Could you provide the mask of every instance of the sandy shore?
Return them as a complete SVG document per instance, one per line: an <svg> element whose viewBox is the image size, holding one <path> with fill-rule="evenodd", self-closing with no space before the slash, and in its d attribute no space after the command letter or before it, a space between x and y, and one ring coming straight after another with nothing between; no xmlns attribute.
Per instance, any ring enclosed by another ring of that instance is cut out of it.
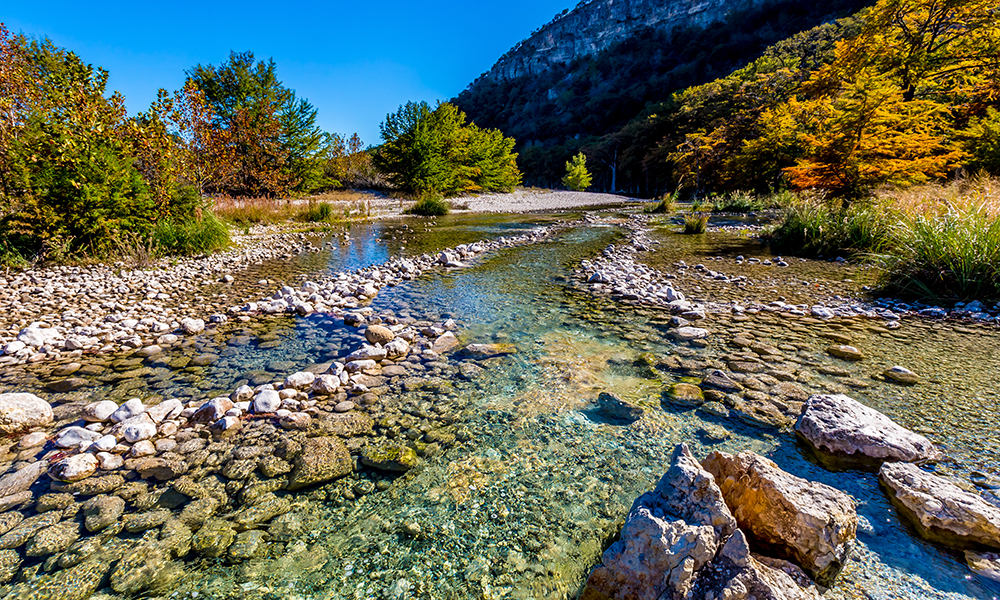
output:
<svg viewBox="0 0 1000 600"><path fill-rule="evenodd" d="M512 193L502 194L489 194L456 198L452 200L453 205L467 207L469 212L507 212L514 213L569 209L592 206L623 204L634 203L642 200L610 194L583 192L518 190Z"/></svg>

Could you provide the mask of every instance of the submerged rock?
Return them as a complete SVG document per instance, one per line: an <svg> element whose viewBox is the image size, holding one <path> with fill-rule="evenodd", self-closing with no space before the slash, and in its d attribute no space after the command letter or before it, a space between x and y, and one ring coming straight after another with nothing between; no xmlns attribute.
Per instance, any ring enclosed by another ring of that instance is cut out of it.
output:
<svg viewBox="0 0 1000 600"><path fill-rule="evenodd" d="M809 398L795 427L797 434L811 446L819 457L830 466L864 467L875 470L885 461L919 462L936 460L939 454L930 441L922 436L902 427L880 412L868 407L845 395L814 395Z"/></svg>
<svg viewBox="0 0 1000 600"><path fill-rule="evenodd" d="M644 409L639 406L623 400L609 393L603 392L599 394L597 401L597 411L601 416L614 421L633 422L641 418L644 413Z"/></svg>
<svg viewBox="0 0 1000 600"><path fill-rule="evenodd" d="M667 397L672 403L684 406L700 406L705 403L705 397L701 388L693 384L680 382L671 385L667 392Z"/></svg>
<svg viewBox="0 0 1000 600"><path fill-rule="evenodd" d="M1000 509L984 500L980 496L963 490L946 479L923 471L913 464L903 463L885 463L879 471L879 480L890 499L902 515L908 519L922 537L959 549L980 549L985 548L1000 549Z"/></svg>
<svg viewBox="0 0 1000 600"><path fill-rule="evenodd" d="M289 477L287 490L294 490L345 476L353 471L353 463L349 452L343 442L335 437L319 437L307 439L302 448L302 453L294 459L294 467Z"/></svg>
<svg viewBox="0 0 1000 600"><path fill-rule="evenodd" d="M209 557L218 557L223 555L235 539L236 533L230 522L220 519L209 519L194 535L192 539L192 549L199 554Z"/></svg>
<svg viewBox="0 0 1000 600"><path fill-rule="evenodd" d="M783 471L772 461L751 452L743 452L734 456L721 452L712 452L701 465L712 474L738 524L760 547L774 550L777 555L800 566L822 585L830 587L848 560L855 538L858 521L854 501L844 493L820 483L807 481Z"/></svg>
<svg viewBox="0 0 1000 600"><path fill-rule="evenodd" d="M883 375L887 380L904 385L913 385L919 382L919 376L911 370L901 366L893 366L893 367L884 371Z"/></svg>
<svg viewBox="0 0 1000 600"><path fill-rule="evenodd" d="M826 350L828 354L841 359L851 361L861 361L865 356L855 347L847 345L835 345L827 348Z"/></svg>
<svg viewBox="0 0 1000 600"><path fill-rule="evenodd" d="M366 446L362 452L361 457L362 464L379 470L405 472L416 466L418 462L416 452L410 447L399 444L385 442Z"/></svg>
<svg viewBox="0 0 1000 600"><path fill-rule="evenodd" d="M368 342L374 345L376 344L384 346L396 338L395 334L387 327L380 325L370 325L364 332L365 337Z"/></svg>

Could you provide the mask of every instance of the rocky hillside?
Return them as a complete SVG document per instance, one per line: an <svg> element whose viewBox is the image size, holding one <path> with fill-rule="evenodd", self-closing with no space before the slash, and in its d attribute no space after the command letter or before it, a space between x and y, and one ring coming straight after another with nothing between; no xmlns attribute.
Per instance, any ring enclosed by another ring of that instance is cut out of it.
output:
<svg viewBox="0 0 1000 600"><path fill-rule="evenodd" d="M556 64L566 64L578 58L593 55L627 39L641 30L648 29L670 31L677 27L705 26L725 19L735 11L746 10L767 0L584 0L573 11L565 11L501 57L486 75L495 80L511 80L518 77L536 75Z"/></svg>
<svg viewBox="0 0 1000 600"><path fill-rule="evenodd" d="M567 159L575 153L656 113L663 113L674 92L722 78L753 61L774 44L803 32L848 16L872 3L866 0L704 0L592 0L563 13L505 54L494 66L452 101L479 126L499 129L517 140L518 162L527 185L558 186ZM665 184L657 177L615 179L609 167L594 173L596 190L616 189L655 195ZM644 144L654 146L665 134L659 131ZM614 151L601 162L619 160ZM642 150L635 161L640 164L647 153ZM832 39L823 48L832 48Z"/></svg>

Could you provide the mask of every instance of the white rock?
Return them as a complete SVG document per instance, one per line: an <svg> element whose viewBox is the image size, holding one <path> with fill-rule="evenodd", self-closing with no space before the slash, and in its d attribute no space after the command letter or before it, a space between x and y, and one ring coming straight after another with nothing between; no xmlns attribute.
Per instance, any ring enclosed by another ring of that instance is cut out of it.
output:
<svg viewBox="0 0 1000 600"><path fill-rule="evenodd" d="M361 371L374 370L378 368L378 364L373 360L367 359L365 360L356 360L348 363L345 368L347 373L355 373Z"/></svg>
<svg viewBox="0 0 1000 600"><path fill-rule="evenodd" d="M117 427L126 441L132 443L151 438L156 435L157 431L156 424L148 414L144 413L138 415L120 423Z"/></svg>
<svg viewBox="0 0 1000 600"><path fill-rule="evenodd" d="M55 463L50 467L49 472L50 477L57 480L67 482L75 482L86 478L92 475L97 469L99 465L99 460L92 454L86 453L82 453L66 457Z"/></svg>
<svg viewBox="0 0 1000 600"><path fill-rule="evenodd" d="M19 340L15 340L6 344L4 348L4 355L13 355L17 353L26 348L25 342Z"/></svg>
<svg viewBox="0 0 1000 600"><path fill-rule="evenodd" d="M251 400L254 396L254 389L247 385L243 385L236 390L230 395L230 399L235 403L245 402Z"/></svg>
<svg viewBox="0 0 1000 600"><path fill-rule="evenodd" d="M332 395L340 388L340 380L338 376L327 374L323 374L316 377L311 386L313 393L320 395Z"/></svg>
<svg viewBox="0 0 1000 600"><path fill-rule="evenodd" d="M47 435L43 432L33 432L22 437L18 445L20 449L28 449L37 447L42 445L48 440Z"/></svg>
<svg viewBox="0 0 1000 600"><path fill-rule="evenodd" d="M51 406L45 401L31 393L2 393L0 397L0 434L6 434L15 433L28 428L47 425L53 421L53 414Z"/></svg>
<svg viewBox="0 0 1000 600"><path fill-rule="evenodd" d="M315 379L315 374L310 372L298 372L287 377L284 384L286 388L305 389L311 385Z"/></svg>
<svg viewBox="0 0 1000 600"><path fill-rule="evenodd" d="M139 398L132 398L117 408L110 416L110 420L116 424L129 419L145 412L146 408Z"/></svg>
<svg viewBox="0 0 1000 600"><path fill-rule="evenodd" d="M43 328L33 324L26 328L21 330L18 336L18 340L30 346L36 347L49 346L63 339L59 331L53 328Z"/></svg>
<svg viewBox="0 0 1000 600"><path fill-rule="evenodd" d="M176 399L168 399L154 406L148 408L146 412L154 422L158 423L162 421L176 417L183 411L184 407L183 403Z"/></svg>
<svg viewBox="0 0 1000 600"><path fill-rule="evenodd" d="M150 456L156 454L156 449L153 443L148 440L142 440L135 443L129 453L131 457L137 457Z"/></svg>
<svg viewBox="0 0 1000 600"><path fill-rule="evenodd" d="M181 329L186 333L190 335L196 334L205 330L205 323L202 319L188 318L180 320Z"/></svg>
<svg viewBox="0 0 1000 600"><path fill-rule="evenodd" d="M106 435L93 442L93 447L100 451L109 452L117 445L117 438L113 435Z"/></svg>
<svg viewBox="0 0 1000 600"><path fill-rule="evenodd" d="M362 360L372 360L377 361L386 358L387 354L387 349L367 344L363 344L359 349L353 352L346 357L346 362L350 362Z"/></svg>
<svg viewBox="0 0 1000 600"><path fill-rule="evenodd" d="M59 431L53 443L60 448L77 448L84 444L89 444L103 437L102 434L77 426L71 426Z"/></svg>
<svg viewBox="0 0 1000 600"><path fill-rule="evenodd" d="M114 402L109 400L105 400L92 403L85 406L82 411L81 415L84 421L101 423L110 419L112 414L120 407Z"/></svg>
<svg viewBox="0 0 1000 600"><path fill-rule="evenodd" d="M124 459L122 456L108 452L100 452L96 454L101 470L114 470L124 466Z"/></svg>
<svg viewBox="0 0 1000 600"><path fill-rule="evenodd" d="M253 402L253 411L256 413L274 413L281 405L281 398L279 393L273 390L262 390L255 398Z"/></svg>
<svg viewBox="0 0 1000 600"><path fill-rule="evenodd" d="M384 346L386 353L386 357L395 359L401 357L406 356L409 351L409 345L407 341L401 338L395 338Z"/></svg>

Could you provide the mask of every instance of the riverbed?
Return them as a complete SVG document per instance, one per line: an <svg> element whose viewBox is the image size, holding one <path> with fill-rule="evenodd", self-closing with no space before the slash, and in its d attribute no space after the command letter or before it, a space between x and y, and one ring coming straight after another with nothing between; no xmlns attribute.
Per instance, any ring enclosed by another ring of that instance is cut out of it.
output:
<svg viewBox="0 0 1000 600"><path fill-rule="evenodd" d="M232 296L268 294L283 283L296 287L337 273L380 265L397 256L416 256L563 223L537 242L483 252L459 267L426 269L418 276L383 288L366 306L381 322L453 331L459 342L456 348L380 365L368 375L367 385L337 399L372 421L369 432L343 435L356 463L347 476L290 492L258 462L275 453L282 436L310 436L254 418L233 437L202 436L208 456L186 474L219 502L208 519L180 519L197 496L178 492L171 478L159 481L125 473L119 486L100 493L128 498L125 516L160 511L160 525L90 534L81 524L90 493L61 498L44 475L32 487L33 503L19 508L26 520L58 509L75 539L49 554L28 555L31 539L18 546L7 597L44 598L152 596L178 598L574 598L638 495L656 485L676 444L685 442L699 458L714 450L759 452L793 474L837 488L855 498L861 520L855 554L826 599L995 598L1000 588L970 571L961 555L917 538L896 514L872 473L826 471L788 429L796 408L811 393L845 393L933 440L946 457L932 468L997 504L1000 485L996 375L1000 370L1000 336L994 324L915 318L817 317L787 306L868 302L861 293L872 274L849 262L786 260L787 267L744 230L715 228L702 236L683 236L668 218L648 221L649 245L636 251L635 260L670 275L676 288L707 306L706 339L681 342L671 335L670 311L595 291L580 267L609 247L629 244L628 212L618 207L587 212L517 215L460 215L430 220L392 218L315 238L312 251L273 258L233 274L236 281L206 287ZM321 373L362 344L361 330L323 312L304 316L255 314L219 324L148 357L138 351L83 355L7 367L0 378L0 392L31 392L53 404L58 426L74 424L83 406L99 400L198 403L238 389L281 382L295 372ZM788 410L750 416L673 404L664 392L675 382L696 382L711 368L732 372L747 390L770 398ZM182 520L190 535L213 519L238 523L260 493L282 507L280 514L232 531L260 531L252 551L180 552L167 531L170 519ZM379 439L413 448L418 462L406 470L373 469L356 458ZM643 407L643 417L630 425L608 420L594 407L603 391ZM46 455L49 445L28 452L9 447L4 458L8 473ZM881 378L882 370L900 364L921 375L919 385L904 387ZM825 351L833 339L848 342L865 355L858 363L839 360ZM51 391L70 361L85 384L66 392ZM152 557L115 579L130 552ZM488 356L460 352L471 343L504 348ZM312 412L315 421L335 414L332 409ZM80 549L88 539L100 539L101 548ZM736 343L753 340L764 353ZM705 277L705 268L728 277Z"/></svg>

